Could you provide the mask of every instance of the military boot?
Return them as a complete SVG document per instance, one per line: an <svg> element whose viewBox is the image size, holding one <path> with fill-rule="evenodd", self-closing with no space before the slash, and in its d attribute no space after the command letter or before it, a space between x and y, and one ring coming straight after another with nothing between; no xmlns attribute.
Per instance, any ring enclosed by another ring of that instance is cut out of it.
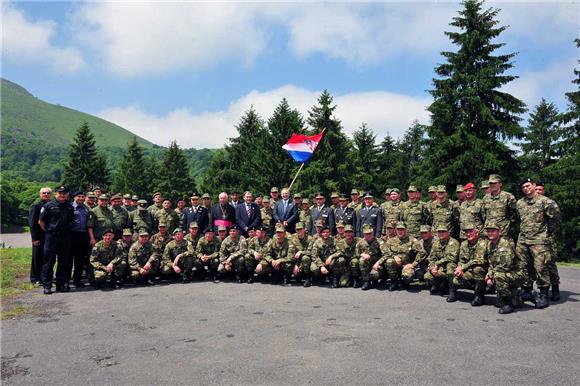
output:
<svg viewBox="0 0 580 386"><path fill-rule="evenodd" d="M543 287L545 288L540 288L540 293L539 298L535 304L535 308L537 309L541 309L546 308L549 306L549 298L548 294L549 290L549 287Z"/></svg>
<svg viewBox="0 0 580 386"><path fill-rule="evenodd" d="M457 301L457 290L455 286L451 285L449 287L449 293L447 297L446 302L453 302Z"/></svg>
<svg viewBox="0 0 580 386"><path fill-rule="evenodd" d="M432 284L429 291L431 295L433 295L437 294L438 290L438 286L436 284Z"/></svg>
<svg viewBox="0 0 580 386"><path fill-rule="evenodd" d="M500 314L508 314L513 312L513 309L512 302L510 297L502 297L501 303L502 305L499 311Z"/></svg>
<svg viewBox="0 0 580 386"><path fill-rule="evenodd" d="M392 292L396 290L398 288L399 282L398 284L398 279L394 278L396 279L392 279L390 284L388 288L388 291Z"/></svg>
<svg viewBox="0 0 580 386"><path fill-rule="evenodd" d="M522 302L526 302L527 301L531 302L535 304L536 302L536 300L532 291L532 288L526 287L522 287L521 292L521 298Z"/></svg>
<svg viewBox="0 0 580 386"><path fill-rule="evenodd" d="M360 288L361 284L359 279L357 278L356 277L353 281L353 288Z"/></svg>
<svg viewBox="0 0 580 386"><path fill-rule="evenodd" d="M290 281L291 279L289 275L284 275L283 280L283 281L282 285L287 286L291 284Z"/></svg>
<svg viewBox="0 0 580 386"><path fill-rule="evenodd" d="M306 277L304 282L303 286L307 288L308 287L312 286L312 278L310 277Z"/></svg>
<svg viewBox="0 0 580 386"><path fill-rule="evenodd" d="M364 291L369 290L371 288L370 281L366 280L364 280L361 289Z"/></svg>
<svg viewBox="0 0 580 386"><path fill-rule="evenodd" d="M339 288L340 286L340 282L339 284L340 278L338 275L334 275L332 279L331 287L334 288Z"/></svg>
<svg viewBox="0 0 580 386"><path fill-rule="evenodd" d="M475 307L480 306L484 304L484 291L475 291L474 296L471 302L471 305Z"/></svg>
<svg viewBox="0 0 580 386"><path fill-rule="evenodd" d="M254 275L252 272L249 276L249 277L247 281L248 284L250 284L254 283Z"/></svg>
<svg viewBox="0 0 580 386"><path fill-rule="evenodd" d="M560 299L560 297L559 284L554 284L552 285L552 289L551 300L554 301L559 301Z"/></svg>

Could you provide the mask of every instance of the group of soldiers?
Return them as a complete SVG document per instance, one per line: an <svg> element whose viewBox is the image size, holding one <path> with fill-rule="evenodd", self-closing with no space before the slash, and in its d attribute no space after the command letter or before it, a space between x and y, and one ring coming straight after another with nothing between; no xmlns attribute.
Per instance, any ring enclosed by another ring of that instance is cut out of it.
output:
<svg viewBox="0 0 580 386"><path fill-rule="evenodd" d="M312 203L300 194L291 195L289 190L272 188L269 196L254 197L251 192L221 192L213 205L209 194L192 194L189 206L184 198L177 200L175 210L171 199L163 198L161 192L153 193L151 206L145 199L127 194L110 196L96 189L92 192L75 191L70 203L66 186L57 187L55 200L50 202L50 188L41 189L41 202L32 206L30 216L33 244L32 281L40 281L46 294L52 293L53 267L58 256L59 261L56 276L56 291L69 292L71 277L76 288L83 287L85 275L97 289L105 285L119 287L128 281L138 285L151 285L161 280L174 281L211 280L217 283L224 278L249 283L259 280L289 285L293 279L305 287L328 282L332 288L351 287L367 290L383 283L391 292L418 282L428 284L431 293L446 296L447 302L456 302L458 289L473 289L472 306L484 305L486 292L496 292L499 313L511 313L514 307L526 301L534 303L536 308L548 308L550 300L559 300L559 282L553 238L559 223L559 210L555 202L544 195L543 184L527 179L520 184L524 197L516 201L514 195L502 190L502 178L492 173L481 187L482 199L478 198L476 186L472 183L456 187L457 201L450 200L445 185L428 187L429 201L422 200L421 191L411 184L406 191L408 201L402 201L399 188L386 189L384 203L378 205L373 194L352 189L349 196L333 192L330 205L323 193L316 194ZM36 274L39 265L36 254L42 254L42 271ZM516 223L519 227L517 238L512 233ZM535 280L539 294L532 291ZM35 231L45 234L41 238Z"/></svg>

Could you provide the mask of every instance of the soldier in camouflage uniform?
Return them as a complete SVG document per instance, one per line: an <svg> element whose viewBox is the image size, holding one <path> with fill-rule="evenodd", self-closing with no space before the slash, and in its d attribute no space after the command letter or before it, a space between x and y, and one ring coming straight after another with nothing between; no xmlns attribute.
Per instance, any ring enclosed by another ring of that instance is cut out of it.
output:
<svg viewBox="0 0 580 386"><path fill-rule="evenodd" d="M388 278L390 280L389 291L396 291L401 280L405 285L409 284L414 277L415 271L413 267L413 263L416 257L419 252L417 240L415 238L408 235L406 226L404 222L398 222L396 225L396 231L397 237L390 239L382 248L383 255L375 265L377 271L381 269L386 269Z"/></svg>
<svg viewBox="0 0 580 386"><path fill-rule="evenodd" d="M552 253L552 257L550 266L549 270L550 274L550 281L552 286L552 290L551 301L560 301L560 294L559 289L560 279L558 270L556 262L557 260L555 235L560 228L561 218L561 213L558 204L554 201L545 195L544 183L536 182L536 189L537 193L541 195L546 197L550 201L554 208L555 215L553 223L554 230L550 239L550 248Z"/></svg>
<svg viewBox="0 0 580 386"><path fill-rule="evenodd" d="M152 197L153 201L153 204L148 207L147 209L153 218L155 218L155 214L158 210L162 209L162 196L161 192L155 192Z"/></svg>
<svg viewBox="0 0 580 386"><path fill-rule="evenodd" d="M343 222L337 222L336 225L336 230L337 234L333 237L335 242L336 243L341 240L345 238L345 223Z"/></svg>
<svg viewBox="0 0 580 386"><path fill-rule="evenodd" d="M122 234L122 238L117 241L118 246L122 251L123 261L124 259L127 269L127 271L123 273L122 277L125 278L129 276L128 266L128 256L129 250L133 242L132 237L133 239L133 234L130 228L124 228Z"/></svg>
<svg viewBox="0 0 580 386"><path fill-rule="evenodd" d="M379 242L375 235L375 230L369 225L363 227L363 239L358 242L356 246L356 251L355 255L357 256L359 264L361 277L363 282L361 289L364 291L370 289L372 284L371 279L371 270L375 263L381 258L382 254Z"/></svg>
<svg viewBox="0 0 580 386"><path fill-rule="evenodd" d="M115 240L121 239L124 228L130 228L129 213L126 209L121 206L121 195L113 195L111 199L111 210L113 214L113 229L115 236Z"/></svg>
<svg viewBox="0 0 580 386"><path fill-rule="evenodd" d="M299 208L299 222L300 222L305 226L308 224L310 216L310 208L309 201L306 197L302 200L302 204Z"/></svg>
<svg viewBox="0 0 580 386"><path fill-rule="evenodd" d="M347 271L345 259L340 257L336 252L336 247L334 240L331 236L331 232L329 226L325 226L321 229L320 236L312 245L309 252L310 260L310 266L303 265L303 270L305 278L304 287L311 286L313 278L318 278L322 276L328 277L332 277L332 287L337 289L340 275Z"/></svg>
<svg viewBox="0 0 580 386"><path fill-rule="evenodd" d="M187 253L190 243L185 240L184 235L184 230L178 227L173 230L173 239L166 246L163 253L160 268L160 273L166 277L172 278L175 275L181 275L183 284L191 282L193 271L193 256Z"/></svg>
<svg viewBox="0 0 580 386"><path fill-rule="evenodd" d="M449 302L453 302L457 300L457 295L456 290L459 288L465 288L474 289L474 295L470 305L475 306L479 306L484 303L485 285L485 276L487 272L487 242L482 238L480 238L480 231L477 224L466 222L462 226L467 239L461 242L458 263L453 273L452 283L447 300Z"/></svg>
<svg viewBox="0 0 580 386"><path fill-rule="evenodd" d="M439 185L437 188L437 200L431 207L432 228L437 229L442 226L446 227L452 237L457 237L457 225L459 218L459 207L455 202L448 199L446 189L444 185Z"/></svg>
<svg viewBox="0 0 580 386"><path fill-rule="evenodd" d="M101 240L106 230L113 229L114 225L113 216L113 212L108 207L109 196L105 195L100 195L98 201L98 206L91 210L89 214L88 225L88 229L90 240L90 245L93 246L100 240Z"/></svg>
<svg viewBox="0 0 580 386"><path fill-rule="evenodd" d="M340 253L341 257L345 259L347 267L348 267L346 271L340 278L339 287L348 287L351 282L351 276L353 279L353 284L356 288L360 287L360 272L359 261L356 252L356 245L361 239L354 236L354 229L351 224L347 224L344 229L345 237L342 239L336 242L336 248L338 253Z"/></svg>
<svg viewBox="0 0 580 386"><path fill-rule="evenodd" d="M266 230L267 237L272 237L274 233L274 227L275 223L273 218L274 212L273 214L273 209L271 206L271 202L268 196L267 196L262 199L262 207L260 211L262 222L262 226L264 226Z"/></svg>
<svg viewBox="0 0 580 386"><path fill-rule="evenodd" d="M333 211L334 211L338 208L340 195L338 192L332 192L330 197L331 199L331 204L330 206Z"/></svg>
<svg viewBox="0 0 580 386"><path fill-rule="evenodd" d="M360 192L356 189L352 189L351 192L351 201L348 205L349 208L353 208L358 214L358 211L362 208L364 204L359 200ZM357 228L355 226L355 234Z"/></svg>
<svg viewBox="0 0 580 386"><path fill-rule="evenodd" d="M460 229L460 240L462 241L467 239L467 238L463 230L466 225L475 225L479 233L483 232L484 229L485 215L482 201L476 197L476 189L474 184L470 182L463 187L465 200L460 205L460 215L459 219Z"/></svg>
<svg viewBox="0 0 580 386"><path fill-rule="evenodd" d="M432 185L434 186L429 186L428 189L429 200L427 204L428 204L428 208L431 209L433 205L437 202L437 186L436 186Z"/></svg>
<svg viewBox="0 0 580 386"><path fill-rule="evenodd" d="M156 266L155 257L153 253L153 246L149 240L149 235L146 231L141 231L138 236L138 240L130 246L128 257L128 262L130 269L130 274L136 285L149 284L153 283L152 278L154 278L156 274Z"/></svg>
<svg viewBox="0 0 580 386"><path fill-rule="evenodd" d="M485 181L482 181L480 186L483 194L485 196L489 194L490 192L490 182L487 180L483 180Z"/></svg>
<svg viewBox="0 0 580 386"><path fill-rule="evenodd" d="M458 241L449 235L449 231L446 225L441 224L436 229L438 238L434 240L428 260L428 268L424 278L431 285L430 294L436 294L439 290L442 295L448 294L449 283L452 283L453 275L458 262L460 245Z"/></svg>
<svg viewBox="0 0 580 386"><path fill-rule="evenodd" d="M460 207L463 202L464 202L466 198L465 193L465 187L462 185L458 185L457 184L456 189L457 202Z"/></svg>
<svg viewBox="0 0 580 386"><path fill-rule="evenodd" d="M221 225L217 227L217 231L218 235L217 234L218 240L220 241L220 245L221 247L221 243L228 237L228 228L222 225Z"/></svg>
<svg viewBox="0 0 580 386"><path fill-rule="evenodd" d="M138 206L136 210L130 213L129 220L135 236L142 232L146 232L150 234L155 230L154 225L152 217L147 209L147 200L138 200Z"/></svg>
<svg viewBox="0 0 580 386"><path fill-rule="evenodd" d="M428 260L432 247L433 243L433 237L430 225L422 225L420 228L420 238L416 240L416 245L415 249L418 251L413 262L411 263L411 267L406 267L409 278L411 275L411 269L413 274L412 277L423 282L424 276L427 272Z"/></svg>
<svg viewBox="0 0 580 386"><path fill-rule="evenodd" d="M500 176L496 174L489 175L489 194L485 194L482 200L483 212L483 216L486 222L492 222L500 226L503 238L510 238L510 227L515 222L517 210L515 197L509 192L502 191L502 181Z"/></svg>
<svg viewBox="0 0 580 386"><path fill-rule="evenodd" d="M179 224L178 226L183 229L183 224L185 213L186 202L184 198L181 197L177 199L176 204L176 208L174 211L177 216L179 220Z"/></svg>
<svg viewBox="0 0 580 386"><path fill-rule="evenodd" d="M122 286L122 276L126 269L126 263L123 258L122 251L114 240L114 234L112 229L103 231L103 239L95 244L90 255L90 263L93 269L94 277L94 281L95 288L101 288L102 284L105 283L108 277L110 278L111 286L118 288Z"/></svg>
<svg viewBox="0 0 580 386"><path fill-rule="evenodd" d="M137 208L134 206L133 205L132 196L129 194L124 194L123 197L123 204L122 206L128 213L133 211Z"/></svg>
<svg viewBox="0 0 580 386"><path fill-rule="evenodd" d="M386 223L384 228L385 232L378 241L381 246L386 243L391 239L396 238L396 223L394 222L389 222L387 223Z"/></svg>
<svg viewBox="0 0 580 386"><path fill-rule="evenodd" d="M165 198L162 203L162 208L156 211L154 215L154 223L157 224L163 221L167 224L168 229L174 229L178 227L181 227L179 223L180 222L179 217L175 211L171 207L171 200Z"/></svg>
<svg viewBox="0 0 580 386"><path fill-rule="evenodd" d="M207 266L211 279L215 282L219 281L218 270L220 262L219 257L219 253L221 245L219 238L215 237L213 229L209 226L204 233L204 237L199 240L195 249L195 254L197 258L194 260L195 270L201 274L199 275L205 274L205 269Z"/></svg>
<svg viewBox="0 0 580 386"><path fill-rule="evenodd" d="M383 219L383 227L382 234L386 233L386 224L390 222L395 223L400 220L400 214L403 207L401 202L399 189L395 188L394 189L390 189L389 200L385 201L381 206L382 213Z"/></svg>
<svg viewBox="0 0 580 386"><path fill-rule="evenodd" d="M523 272L525 276L522 286L523 292L523 300L528 300L534 279L541 294L536 304L536 308L545 308L549 306L549 299L548 295L550 284L550 274L549 270L552 258L551 241L558 215L553 201L548 199L544 196L537 194L535 184L530 178L520 184L525 197L517 201L517 210L521 220L520 229L516 250L519 260L527 262L527 269Z"/></svg>
<svg viewBox="0 0 580 386"><path fill-rule="evenodd" d="M220 263L219 272L235 272L235 277L238 283L242 283L244 279L247 275L245 263L245 256L247 253L247 242L245 238L239 234L239 230L237 226L233 225L229 231L229 236L226 237L222 243L220 249Z"/></svg>
<svg viewBox="0 0 580 386"><path fill-rule="evenodd" d="M212 204L212 200L211 196L207 193L204 193L201 198L202 198L203 204L204 207L209 210L210 209Z"/></svg>
<svg viewBox="0 0 580 386"><path fill-rule="evenodd" d="M489 221L486 225L486 232L489 239L487 255L489 266L485 279L487 286L494 286L497 293L498 306L500 307L499 314L507 314L513 312L513 299L516 291L522 280L523 276L515 255L512 242L502 237L500 225Z"/></svg>
<svg viewBox="0 0 580 386"><path fill-rule="evenodd" d="M189 226L189 233L185 236L185 240L192 244L192 249L195 251L198 242L202 237L202 235L200 234L197 222L193 221Z"/></svg>
<svg viewBox="0 0 580 386"><path fill-rule="evenodd" d="M154 234L151 239L151 242L153 246L153 253L155 257L155 271L161 274L161 266L162 258L166 245L172 240L172 236L168 231L167 226L165 222L161 222L158 226L158 233Z"/></svg>
<svg viewBox="0 0 580 386"><path fill-rule="evenodd" d="M276 284L283 280L283 285L289 285L293 267L292 250L291 243L286 236L288 235L282 223L276 226L276 232L274 238L267 243L263 253L263 257L256 268L256 273L262 276L271 275L272 283Z"/></svg>
<svg viewBox="0 0 580 386"><path fill-rule="evenodd" d="M250 284L254 282L254 273L258 264L264 259L264 255L267 245L271 239L268 236L266 232L266 227L260 226L255 230L256 236L249 239L248 244L248 252L245 258L246 271L248 272L248 277L247 282Z"/></svg>
<svg viewBox="0 0 580 386"><path fill-rule="evenodd" d="M300 282L302 277L301 271L302 261L303 258L310 260L307 255L308 249L310 245L312 237L307 233L303 223L299 221L295 227L296 233L289 237L290 247L290 253L291 259L292 271L295 277Z"/></svg>
<svg viewBox="0 0 580 386"><path fill-rule="evenodd" d="M421 225L430 223L429 215L429 211L426 204L420 200L420 193L415 185L410 185L407 190L408 200L402 204L400 215L400 220L404 222L407 228L407 233L412 237L417 239L420 238L420 229Z"/></svg>

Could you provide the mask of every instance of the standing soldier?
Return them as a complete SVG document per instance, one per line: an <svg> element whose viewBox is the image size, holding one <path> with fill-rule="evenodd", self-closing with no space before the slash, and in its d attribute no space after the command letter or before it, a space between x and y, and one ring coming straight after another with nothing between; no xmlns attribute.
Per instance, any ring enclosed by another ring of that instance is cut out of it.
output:
<svg viewBox="0 0 580 386"><path fill-rule="evenodd" d="M67 200L69 191L66 187L60 186L56 191L56 196L54 201L49 201L41 208L38 221L39 226L45 234L44 252L43 250L44 259L41 274L41 280L44 288L43 292L47 295L52 294L53 269L58 257L58 263L56 275L56 288L57 292L67 292L70 290L67 271L70 265L70 228L74 221L74 208Z"/></svg>
<svg viewBox="0 0 580 386"><path fill-rule="evenodd" d="M517 209L516 206L516 200L512 193L502 191L502 180L500 176L496 174L489 175L489 194L485 194L482 200L483 209L485 221L494 223L500 227L503 238L510 238L510 227L515 222Z"/></svg>
<svg viewBox="0 0 580 386"><path fill-rule="evenodd" d="M264 227L261 226L256 228L256 236L250 239L248 243L248 252L245 258L246 271L248 272L248 277L247 282L250 284L254 282L254 272L256 269L258 264L264 259L265 251L270 239L267 235L266 231Z"/></svg>
<svg viewBox="0 0 580 386"><path fill-rule="evenodd" d="M371 271L373 266L381 258L381 249L378 240L375 236L376 231L369 225L365 225L362 230L364 239L357 243L356 250L356 255L359 262L360 272L363 282L361 289L364 291L370 289L372 284L371 281Z"/></svg>
<svg viewBox="0 0 580 386"><path fill-rule="evenodd" d="M355 209L348 206L348 202L346 194L340 194L338 205L334 212L335 219L336 223L342 222L346 225L351 225L353 229L357 229L357 213Z"/></svg>
<svg viewBox="0 0 580 386"><path fill-rule="evenodd" d="M338 192L332 192L330 197L331 199L331 203L330 207L334 210L335 210L338 208L339 204L339 200L340 196Z"/></svg>
<svg viewBox="0 0 580 386"><path fill-rule="evenodd" d="M274 238L267 243L263 251L262 258L254 270L260 275L263 276L270 274L272 279L272 283L276 284L283 280L283 285L289 285L292 272L292 251L291 244L287 237L287 233L283 225L279 224L276 227L276 232Z"/></svg>
<svg viewBox="0 0 580 386"><path fill-rule="evenodd" d="M500 225L489 221L486 225L486 232L489 240L488 249L488 257L489 267L485 278L486 284L490 287L494 286L497 293L497 303L500 308L499 314L507 314L513 312L513 296L523 278L523 274L516 260L512 242L502 237Z"/></svg>
<svg viewBox="0 0 580 386"><path fill-rule="evenodd" d="M91 253L90 260L94 275L94 285L96 289L100 289L109 277L110 279L110 285L114 288L118 288L122 286L122 278L127 266L123 256L122 251L114 240L114 233L112 229L108 229L103 232L102 240L97 242L93 248Z"/></svg>
<svg viewBox="0 0 580 386"><path fill-rule="evenodd" d="M303 223L299 221L295 227L296 233L290 236L289 240L291 248L290 254L291 260L292 271L297 280L300 281L302 276L301 274L302 260L303 258L309 260L309 257L307 256L308 250L312 237L307 233Z"/></svg>
<svg viewBox="0 0 580 386"><path fill-rule="evenodd" d="M267 237L272 237L274 233L274 227L275 223L273 218L274 214L269 197L265 196L262 200L262 207L260 210L262 220L262 224L266 230Z"/></svg>
<svg viewBox="0 0 580 386"><path fill-rule="evenodd" d="M162 200L162 208L156 211L154 215L154 223L158 224L163 221L167 224L168 229L174 229L179 227L179 218L176 212L172 208L172 204L170 199L166 198Z"/></svg>
<svg viewBox="0 0 580 386"><path fill-rule="evenodd" d="M467 288L474 289L474 295L470 305L475 306L480 306L484 303L485 285L485 276L487 272L487 242L483 239L479 237L480 233L478 225L467 222L463 224L463 231L467 239L461 242L459 256L459 262L453 273L452 285L446 302L453 302L457 300L456 290L459 288ZM465 195L467 201L469 196Z"/></svg>
<svg viewBox="0 0 580 386"><path fill-rule="evenodd" d="M444 185L439 185L437 188L437 201L431 206L432 227L436 229L440 228L442 226L446 227L452 237L456 237L457 225L459 218L459 207L455 202L448 199L446 189Z"/></svg>
<svg viewBox="0 0 580 386"><path fill-rule="evenodd" d="M475 225L479 233L483 232L484 229L485 215L482 201L477 198L475 185L470 182L463 187L464 193L464 200L460 205L460 214L459 221L461 229L460 232L460 240L462 241L467 239L464 230L466 225Z"/></svg>
<svg viewBox="0 0 580 386"><path fill-rule="evenodd" d="M130 276L128 261L128 256L130 248L132 244L133 233L130 228L125 228L122 232L122 238L117 241L118 247L121 251L122 257L125 263L125 267L126 271L123 272L120 278L123 281L129 274Z"/></svg>
<svg viewBox="0 0 580 386"><path fill-rule="evenodd" d="M185 230L188 229L183 227L184 223L184 219L186 202L184 198L181 197L177 199L176 204L176 209L174 210L176 214L179 219L179 227Z"/></svg>
<svg viewBox="0 0 580 386"><path fill-rule="evenodd" d="M235 272L235 277L238 283L242 283L242 282L246 275L246 270L244 258L247 253L247 243L245 238L239 234L239 228L235 225L229 229L229 236L222 242L220 250L220 271Z"/></svg>
<svg viewBox="0 0 580 386"><path fill-rule="evenodd" d="M158 210L162 209L162 196L161 192L155 192L153 195L153 204L151 205L147 208L152 217L155 218L155 214Z"/></svg>
<svg viewBox="0 0 580 386"><path fill-rule="evenodd" d="M489 181L487 180L483 180L481 184L481 188L482 190L483 196L485 196L489 194L491 190L490 187L491 185Z"/></svg>
<svg viewBox="0 0 580 386"><path fill-rule="evenodd" d="M209 193L204 193L201 198L202 198L203 204L204 207L209 210L211 207L212 203L212 199Z"/></svg>
<svg viewBox="0 0 580 386"><path fill-rule="evenodd" d="M135 210L136 209L133 205L132 197L131 194L124 194L123 197L123 202L122 206L127 212L131 212Z"/></svg>
<svg viewBox="0 0 580 386"><path fill-rule="evenodd" d="M277 187L272 187L270 192L271 200L271 204L273 208L275 204L280 198L279 195L279 191Z"/></svg>
<svg viewBox="0 0 580 386"><path fill-rule="evenodd" d="M380 238L383 227L383 221L382 212L379 206L374 203L374 197L371 192L367 192L364 196L364 206L358 211L358 217L356 235L361 238L363 234L363 229L365 225L373 229L374 229L375 235L376 238Z"/></svg>
<svg viewBox="0 0 580 386"><path fill-rule="evenodd" d="M193 275L193 256L187 254L190 243L184 239L184 230L177 226L173 231L173 239L166 246L163 253L160 271L162 275L168 276L181 275L182 281L184 283L190 283Z"/></svg>
<svg viewBox="0 0 580 386"><path fill-rule="evenodd" d="M383 256L375 265L380 267L383 259L390 283L388 290L395 291L398 287L401 279L406 286L410 283L415 276L415 272L413 264L419 252L417 241L415 238L408 235L405 223L399 221L396 225L396 233L397 237L390 239L383 248Z"/></svg>
<svg viewBox="0 0 580 386"><path fill-rule="evenodd" d="M218 271L219 263L219 253L221 245L221 241L215 236L212 227L207 227L204 232L204 236L198 243L195 249L196 257L194 263L196 270L201 276L205 275L206 269L208 270L211 280L215 282L219 281Z"/></svg>
<svg viewBox="0 0 580 386"><path fill-rule="evenodd" d="M90 245L93 246L102 239L103 234L107 230L113 229L114 223L113 212L108 208L109 197L103 194L98 197L98 206L93 209L89 218L89 226L88 230L90 239Z"/></svg>
<svg viewBox="0 0 580 386"><path fill-rule="evenodd" d="M351 192L351 201L348 205L348 207L355 209L355 211L359 211L363 206L363 204L364 203L360 202L359 196L360 198L359 191L356 189L352 189Z"/></svg>
<svg viewBox="0 0 580 386"><path fill-rule="evenodd" d="M527 269L524 273L525 279L522 288L524 292L521 299L528 300L535 279L541 295L536 303L536 308L541 309L549 306L549 299L548 295L550 284L550 267L552 255L551 242L557 218L557 212L553 201L537 193L534 181L528 178L520 185L525 196L516 202L518 213L521 220L520 231L516 247L516 252L519 260L527 262Z"/></svg>
<svg viewBox="0 0 580 386"><path fill-rule="evenodd" d="M121 202L121 195L113 195L111 199L111 210L113 214L113 229L115 236L115 240L119 240L122 236L124 228L130 228L129 213L126 209L122 207Z"/></svg>
<svg viewBox="0 0 580 386"><path fill-rule="evenodd" d="M139 204L138 205L139 197L137 195L133 195L131 198L131 201L133 209L135 210L137 209Z"/></svg>
<svg viewBox="0 0 580 386"><path fill-rule="evenodd" d="M437 186L436 186L433 185L428 187L429 202L428 203L429 208L431 208L437 201Z"/></svg>
<svg viewBox="0 0 580 386"><path fill-rule="evenodd" d="M551 199L545 195L545 188L543 183L538 182L536 185L536 189L537 193L548 198L553 204L556 215L555 214L554 226L554 230L550 239L550 248L552 255L550 266L550 279L552 287L551 301L559 301L560 299L559 287L560 279L556 263L557 259L556 250L556 243L554 235L556 234L559 229L561 220L561 213L559 207L556 202Z"/></svg>
<svg viewBox="0 0 580 386"><path fill-rule="evenodd" d="M420 201L420 193L415 185L410 185L407 190L408 200L402 204L400 215L400 219L406 224L407 232L411 237L420 238L420 226L429 223L429 211L426 203Z"/></svg>
<svg viewBox="0 0 580 386"><path fill-rule="evenodd" d="M300 206L299 215L299 222L300 222L305 226L309 225L310 213L310 206L308 198L303 198L301 208Z"/></svg>
<svg viewBox="0 0 580 386"><path fill-rule="evenodd" d="M138 202L138 206L136 210L130 213L129 220L133 230L136 235L143 232L150 234L155 230L154 226L153 219L147 208L147 201L141 198Z"/></svg>
<svg viewBox="0 0 580 386"><path fill-rule="evenodd" d="M466 198L465 194L465 190L466 188L462 185L457 185L456 187L456 191L457 201L458 205L460 205L464 202Z"/></svg>
<svg viewBox="0 0 580 386"><path fill-rule="evenodd" d="M430 255L428 261L428 268L424 278L431 285L430 294L436 294L439 290L442 295L448 294L449 284L452 280L459 256L460 245L458 241L450 236L447 226L441 224L436 228L437 234L437 238L433 243Z"/></svg>
<svg viewBox="0 0 580 386"><path fill-rule="evenodd" d="M86 199L85 203L91 210L95 208L97 206L97 202L98 196L93 193L95 192L89 192L86 197Z"/></svg>
<svg viewBox="0 0 580 386"><path fill-rule="evenodd" d="M74 209L74 222L71 227L71 262L74 266L74 271L73 282L76 288L83 288L82 278L84 269L89 267L89 255L91 251L90 242L88 231L88 227L90 212L88 206L84 205L85 197L84 192L78 191L73 194L74 200L72 204ZM67 274L70 279L72 266L70 266Z"/></svg>
<svg viewBox="0 0 580 386"><path fill-rule="evenodd" d="M198 194L193 194L191 197L191 206L184 210L183 229L188 230L191 223L196 222L200 230L202 231L206 229L209 223L209 214L208 209L200 204L200 198Z"/></svg>
<svg viewBox="0 0 580 386"><path fill-rule="evenodd" d="M149 284L153 284L152 278L154 278L157 272L156 271L155 257L153 253L153 247L149 239L149 235L146 231L141 231L138 236L138 241L132 244L131 248L129 250L128 261L131 272L131 276L135 284L136 285Z"/></svg>
<svg viewBox="0 0 580 386"><path fill-rule="evenodd" d="M334 231L335 223L333 210L325 204L325 197L323 193L319 193L315 196L316 204L311 211L309 225L310 234L313 235L316 233L315 226L315 220L322 220L324 225L328 227L332 234Z"/></svg>
<svg viewBox="0 0 580 386"><path fill-rule="evenodd" d="M50 201L52 190L48 187L42 187L39 192L40 200L32 205L29 212L29 225L32 242L32 253L30 273L30 282L33 284L42 284L41 279L41 275L44 257L45 232L40 226L38 222L41 210L44 205Z"/></svg>
<svg viewBox="0 0 580 386"><path fill-rule="evenodd" d="M400 219L400 215L402 208L400 197L400 193L399 189L395 188L394 189L390 189L389 200L382 204L381 208L383 216L383 228L388 222L397 223ZM382 233L386 233L384 228Z"/></svg>

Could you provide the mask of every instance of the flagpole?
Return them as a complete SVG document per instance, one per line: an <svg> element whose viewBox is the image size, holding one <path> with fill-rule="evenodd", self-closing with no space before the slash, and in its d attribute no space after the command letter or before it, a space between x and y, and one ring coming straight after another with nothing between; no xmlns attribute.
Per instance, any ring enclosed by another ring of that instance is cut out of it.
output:
<svg viewBox="0 0 580 386"><path fill-rule="evenodd" d="M298 170L291 183L288 189L290 192L291 190L291 189L298 175L304 166L306 164L303 162Z"/></svg>

